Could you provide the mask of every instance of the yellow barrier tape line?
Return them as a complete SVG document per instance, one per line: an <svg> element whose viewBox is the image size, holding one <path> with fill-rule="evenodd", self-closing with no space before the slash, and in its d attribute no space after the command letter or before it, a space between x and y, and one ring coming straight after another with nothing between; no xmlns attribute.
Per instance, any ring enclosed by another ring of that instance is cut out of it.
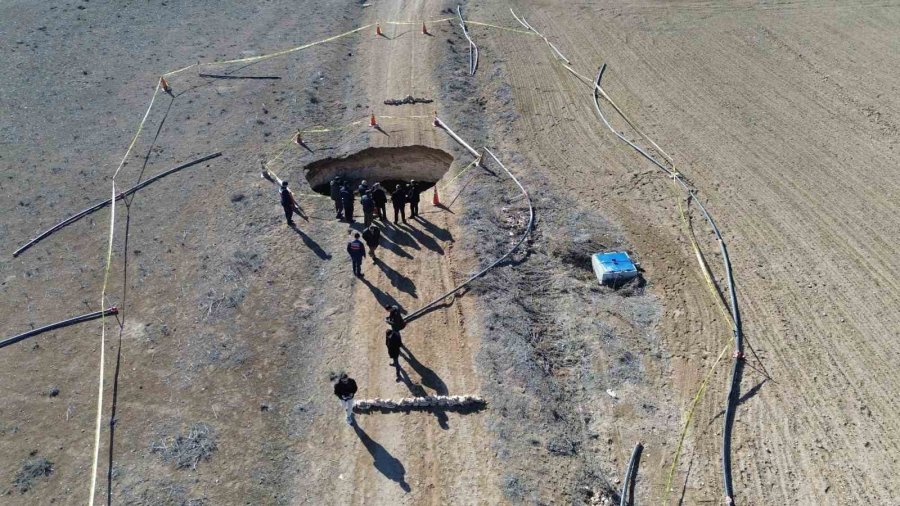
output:
<svg viewBox="0 0 900 506"><path fill-rule="evenodd" d="M442 184L444 188L458 178L464 173L469 170L472 166L476 165L480 160L480 158L477 158L471 162L466 166L451 179Z"/></svg>
<svg viewBox="0 0 900 506"><path fill-rule="evenodd" d="M360 119L343 126L332 127L328 127L319 125L311 127L305 130L300 130L301 134L307 134L324 133L348 129L354 126L364 123L367 119Z"/></svg>
<svg viewBox="0 0 900 506"><path fill-rule="evenodd" d="M370 120L366 117L341 126L337 126L329 127L320 125L314 126L304 130L300 130L300 134L312 134L325 133L349 129L360 124L364 124ZM376 119L412 120L425 119L430 119L434 117L430 115L395 116L386 115L380 116L376 115Z"/></svg>
<svg viewBox="0 0 900 506"><path fill-rule="evenodd" d="M321 44L333 41L346 36L351 35L374 26L373 24L368 24L338 35L333 36L322 40L283 50L273 53L244 58L221 61L216 61L200 64L203 65L221 65L237 63L246 63L260 61L271 58L288 54Z"/></svg>
<svg viewBox="0 0 900 506"><path fill-rule="evenodd" d="M734 328L734 322L731 314L728 310L727 306L721 295L717 289L711 272L700 247L696 240L693 228L686 216L678 190L677 183L673 176L673 182L676 199L681 219L686 229L701 271L713 297L728 323Z"/></svg>
<svg viewBox="0 0 900 506"><path fill-rule="evenodd" d="M113 175L113 180L114 180L123 166L127 158L131 152L142 130L152 108L156 97L158 95L161 85L161 79L158 81L150 102L146 111L130 143L122 160Z"/></svg>
<svg viewBox="0 0 900 506"><path fill-rule="evenodd" d="M199 66L200 64L199 62L187 66L180 69L168 72L164 74L163 73L163 77L168 77L182 72L191 68L195 66Z"/></svg>
<svg viewBox="0 0 900 506"><path fill-rule="evenodd" d="M389 21L381 22L381 24L388 25L415 25L421 23L437 23L446 21L450 21L456 19L455 17L448 17L446 18L442 18L430 20L404 21Z"/></svg>
<svg viewBox="0 0 900 506"><path fill-rule="evenodd" d="M98 398L92 467L89 506L93 506L96 489L96 483L102 422L102 416L104 381L105 355L105 313L101 313L101 333ZM105 306L106 293L111 265L115 220L116 192L115 181L112 181L112 190L109 237L106 259L106 265L101 293L100 306L102 312Z"/></svg>
<svg viewBox="0 0 900 506"><path fill-rule="evenodd" d="M711 376L715 369L724 357L731 345L729 344L723 348L715 362L712 365L705 376L697 393L693 399L682 431L680 435L673 462L668 477L666 485L666 494L664 504L669 504L669 494L671 491L671 486L686 434L692 420L695 408L706 389Z"/></svg>
<svg viewBox="0 0 900 506"><path fill-rule="evenodd" d="M513 28L500 26L487 23L468 20L465 20L466 24L470 24L480 26L490 27L512 32L530 35L539 35L530 31Z"/></svg>

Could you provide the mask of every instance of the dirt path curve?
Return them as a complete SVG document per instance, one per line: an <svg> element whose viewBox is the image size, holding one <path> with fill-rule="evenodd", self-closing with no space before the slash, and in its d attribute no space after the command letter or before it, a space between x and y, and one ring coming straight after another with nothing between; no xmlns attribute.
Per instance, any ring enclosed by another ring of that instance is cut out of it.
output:
<svg viewBox="0 0 900 506"><path fill-rule="evenodd" d="M403 381L397 382L384 345L384 303L396 303L409 313L458 284L452 272L453 234L457 229L453 215L433 209L430 192L422 195L422 218L387 227L376 264L367 258L362 269L366 278L350 282L348 313L342 320L337 348L324 360L335 370L346 370L360 386L357 398L394 398L418 395L479 393L480 383L473 364L478 338L464 332L464 315L459 304L439 308L411 324L402 333L406 350L401 358ZM305 454L317 453L326 459L314 477L298 476L295 495L302 498L309 486L324 487L311 495L335 504L437 504L496 503L501 500L495 479L483 415L434 412L359 415L357 428L344 425L337 401L315 424L314 432L322 432L325 447L304 449ZM436 38L421 35L421 20L411 25L383 25L384 37L358 45L350 75L364 85L369 104L378 116L430 116L431 105L392 107L383 105L384 99L408 96L436 97L439 87L429 63L438 56ZM387 118L378 120L385 132L369 131L369 146L422 145L445 148L446 139L430 125L428 118L407 120ZM418 20L438 17L440 8L434 5L392 3L378 5L362 23L390 20ZM349 262L339 250L336 261L346 261L346 278L351 278Z"/></svg>

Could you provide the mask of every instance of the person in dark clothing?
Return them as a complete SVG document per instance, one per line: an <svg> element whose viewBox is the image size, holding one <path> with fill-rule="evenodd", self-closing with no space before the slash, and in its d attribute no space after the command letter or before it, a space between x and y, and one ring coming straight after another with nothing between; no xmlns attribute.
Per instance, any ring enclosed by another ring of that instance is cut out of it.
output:
<svg viewBox="0 0 900 506"><path fill-rule="evenodd" d="M358 277L363 277L361 270L362 261L365 256L365 247L360 239L360 234L356 231L353 235L354 239L347 243L347 251L351 258L353 267L353 274Z"/></svg>
<svg viewBox="0 0 900 506"><path fill-rule="evenodd" d="M344 214L344 219L349 223L353 223L354 199L353 193L350 189L349 184L344 184L341 189L340 196L341 194L341 202Z"/></svg>
<svg viewBox="0 0 900 506"><path fill-rule="evenodd" d="M366 180L362 180L358 188L358 192L360 196L361 197L367 193L368 193L370 189L368 184Z"/></svg>
<svg viewBox="0 0 900 506"><path fill-rule="evenodd" d="M292 193L288 188L288 182L283 180L279 191L281 204L284 210L285 215L288 225L294 228L295 224L292 219L294 211L297 205Z"/></svg>
<svg viewBox="0 0 900 506"><path fill-rule="evenodd" d="M406 223L405 209L406 199L406 189L404 183L399 183L391 194L391 198L394 211L394 224L398 223L398 217L402 218L402 222Z"/></svg>
<svg viewBox="0 0 900 506"><path fill-rule="evenodd" d="M364 226L368 227L372 224L375 211L375 205L373 199L369 193L364 193L361 198L361 205L363 210L364 216Z"/></svg>
<svg viewBox="0 0 900 506"><path fill-rule="evenodd" d="M335 210L337 219L342 220L343 218L343 206L341 196L341 181L339 177L336 177L331 180L330 185L330 194L331 198L334 202Z"/></svg>
<svg viewBox="0 0 900 506"><path fill-rule="evenodd" d="M378 182L373 185L371 193L373 201L375 205L376 211L379 216L381 221L387 222L386 208L387 196L385 191Z"/></svg>
<svg viewBox="0 0 900 506"><path fill-rule="evenodd" d="M410 181L407 192L406 197L410 205L410 219L419 215L419 211L418 207L420 200L420 192L417 186L416 181L412 180L414 181Z"/></svg>
<svg viewBox="0 0 900 506"><path fill-rule="evenodd" d="M394 366L396 371L396 381L398 382L402 381L399 362L400 350L403 346L402 339L400 332L389 328L386 332L385 344L388 350L388 355L394 361L390 365Z"/></svg>
<svg viewBox="0 0 900 506"><path fill-rule="evenodd" d="M377 260L376 255L376 250L379 246L381 234L380 228L376 224L372 224L362 232L362 237L369 249L370 256L371 256L375 264Z"/></svg>
<svg viewBox="0 0 900 506"><path fill-rule="evenodd" d="M404 329L406 324L403 317L401 312L398 306L394 305L385 305L384 308L388 311L388 315L384 320L390 325L392 329L398 331Z"/></svg>
<svg viewBox="0 0 900 506"><path fill-rule="evenodd" d="M339 379L334 386L334 395L338 397L342 406L346 412L346 420L349 426L354 424L353 410L353 399L358 389L356 382L345 373L341 373Z"/></svg>

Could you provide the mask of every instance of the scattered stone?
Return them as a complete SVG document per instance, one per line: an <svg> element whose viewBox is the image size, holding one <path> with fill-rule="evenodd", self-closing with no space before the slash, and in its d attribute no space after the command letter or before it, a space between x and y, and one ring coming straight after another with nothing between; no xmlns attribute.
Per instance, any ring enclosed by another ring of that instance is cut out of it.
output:
<svg viewBox="0 0 900 506"><path fill-rule="evenodd" d="M396 106L408 104L425 103L432 103L434 100L423 98L416 98L411 95L407 95L407 96L401 99L389 99L384 101L384 105L392 105Z"/></svg>

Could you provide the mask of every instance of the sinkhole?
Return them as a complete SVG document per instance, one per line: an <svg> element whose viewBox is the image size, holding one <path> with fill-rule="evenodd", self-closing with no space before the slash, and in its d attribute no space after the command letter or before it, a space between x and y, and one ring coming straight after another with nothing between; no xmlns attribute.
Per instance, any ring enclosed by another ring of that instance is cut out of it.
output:
<svg viewBox="0 0 900 506"><path fill-rule="evenodd" d="M433 186L448 171L453 160L453 156L443 150L418 145L399 147L370 147L343 158L327 158L308 164L304 169L306 177L312 189L318 193L330 196L329 182L336 176L349 181L354 189L365 179L369 185L378 182L388 191L392 190L398 182L407 182L415 180L419 189L424 190Z"/></svg>

